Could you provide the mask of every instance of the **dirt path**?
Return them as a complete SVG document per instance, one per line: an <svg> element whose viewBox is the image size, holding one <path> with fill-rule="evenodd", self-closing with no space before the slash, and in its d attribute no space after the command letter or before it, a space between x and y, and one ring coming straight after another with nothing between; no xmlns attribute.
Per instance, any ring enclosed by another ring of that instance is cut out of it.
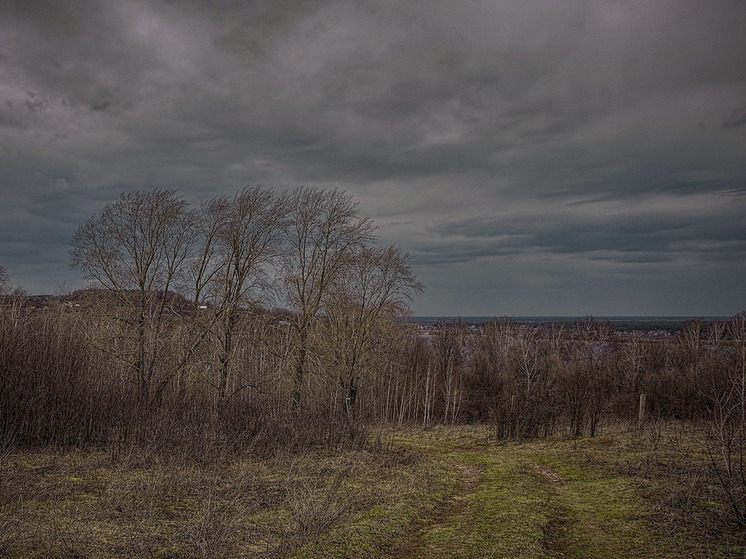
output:
<svg viewBox="0 0 746 559"><path fill-rule="evenodd" d="M578 442L532 442L498 445L483 444L476 438L471 441L448 437L447 433L438 438L428 433L428 437L401 437L400 445L430 454L438 462L450 481L447 492L437 505L423 508L385 556L394 559L425 558L489 558L561 559L570 557L644 559L671 559L681 557L675 540L666 540L649 520L645 501L629 478L614 471L592 466L578 451Z"/></svg>
<svg viewBox="0 0 746 559"><path fill-rule="evenodd" d="M454 492L426 515L414 522L398 545L388 556L393 559L409 559L440 556L441 550L434 548L426 542L425 534L453 530L454 534L463 535L465 527L469 524L470 516L481 517L488 515L484 508L474 497L481 484L488 483L485 479L485 465L466 464L453 464L458 474L458 481ZM519 465L523 475L537 479L540 483L543 504L544 520L536 552L544 557L563 558L571 556L573 549L568 533L572 524L571 517L572 511L564 502L558 489L568 482L561 474L545 464L530 462ZM472 547L471 551L462 550L464 556L483 556ZM486 557L489 542L477 542L477 547L483 544Z"/></svg>
<svg viewBox="0 0 746 559"><path fill-rule="evenodd" d="M571 543L568 538L568 531L571 525L570 515L571 511L563 502L556 488L565 485L567 481L562 475L545 464L532 463L528 466L534 471L538 478L547 488L547 520L543 528L541 543L542 549L551 557L563 558L571 556L572 548Z"/></svg>
<svg viewBox="0 0 746 559"><path fill-rule="evenodd" d="M480 465L472 465L456 464L456 468L459 476L455 492L437 506L425 518L420 518L411 525L397 547L388 555L392 559L403 559L418 558L428 556L427 546L423 539L423 533L440 525L448 525L454 518L463 514L468 504L468 500L482 481L484 474L484 467Z"/></svg>

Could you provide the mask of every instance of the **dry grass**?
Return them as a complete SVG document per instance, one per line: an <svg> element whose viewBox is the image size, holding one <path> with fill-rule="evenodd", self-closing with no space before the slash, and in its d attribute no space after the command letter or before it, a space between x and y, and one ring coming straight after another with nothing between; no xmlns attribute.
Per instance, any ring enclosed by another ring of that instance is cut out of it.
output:
<svg viewBox="0 0 746 559"><path fill-rule="evenodd" d="M660 421L647 423L640 431L616 427L597 440L580 440L575 443L573 452L577 461L596 466L612 475L622 475L633 480L641 495L650 503L649 518L666 533L680 537L698 539L705 537L716 539L733 536L736 540L743 539L743 533L732 519L725 494L713 470L707 448L708 441L706 427L693 422Z"/></svg>
<svg viewBox="0 0 746 559"><path fill-rule="evenodd" d="M379 506L385 507L408 499L415 502L415 492L427 491L428 481L419 459L413 454L381 449L374 452L361 450L332 453L320 451L296 455L277 455L270 459L236 458L224 463L205 463L180 457L168 461L159 455L133 452L113 463L109 453L98 451L72 451L60 454L50 451L6 451L0 465L0 557L281 557L316 541L333 527ZM383 531L371 544L383 546L392 535Z"/></svg>

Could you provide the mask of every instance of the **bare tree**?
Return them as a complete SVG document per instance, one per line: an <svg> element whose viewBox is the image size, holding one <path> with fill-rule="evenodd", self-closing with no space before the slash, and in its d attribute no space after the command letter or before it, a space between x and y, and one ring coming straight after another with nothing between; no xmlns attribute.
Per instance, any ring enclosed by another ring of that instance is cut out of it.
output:
<svg viewBox="0 0 746 559"><path fill-rule="evenodd" d="M300 409L304 379L306 372L309 348L309 334L325 304L332 288L360 250L373 240L373 226L369 220L359 217L357 205L349 194L336 190L325 190L309 187L301 187L293 193L290 199L289 222L286 241L288 249L283 268L284 282L287 300L293 313L291 322L295 335L295 358L291 404L296 412Z"/></svg>
<svg viewBox="0 0 746 559"><path fill-rule="evenodd" d="M452 322L446 322L442 321L437 324L433 344L437 361L437 371L441 384L441 389L443 397L443 423L454 422L457 418L461 402L461 388L465 358L466 341L468 330L466 323L459 319Z"/></svg>
<svg viewBox="0 0 746 559"><path fill-rule="evenodd" d="M510 332L508 356L508 386L512 386L507 416L510 435L517 438L540 436L548 434L552 424L552 407L549 385L549 373L547 359L547 351L549 344L544 335L544 330L538 327L524 328L514 325Z"/></svg>
<svg viewBox="0 0 746 559"><path fill-rule="evenodd" d="M417 280L408 264L409 256L394 245L385 247L365 247L354 255L354 259L339 278L332 293L328 314L331 324L336 327L336 338L344 349L341 359L343 371L341 381L346 393L345 405L348 415L353 414L360 385L362 359L375 348L376 331L386 322L390 323L409 312L408 304L412 295L423 290L422 284Z"/></svg>
<svg viewBox="0 0 746 559"><path fill-rule="evenodd" d="M712 393L706 441L706 447L709 455L711 468L723 492L732 517L742 528L746 528L746 311L731 318L724 332L728 338L727 349L728 357L724 364L718 368L718 375L712 375Z"/></svg>
<svg viewBox="0 0 746 559"><path fill-rule="evenodd" d="M119 323L123 326L125 342L122 354L118 355L134 373L139 395L145 403L159 396L171 378L170 373L161 377L158 386L154 386L155 376L160 360L167 313L175 299L173 293L195 240L194 215L182 198L174 190L155 190L150 192L136 191L123 193L117 201L106 205L101 213L90 218L79 227L71 242L71 265L82 270L93 284L109 292L116 300L115 310Z"/></svg>
<svg viewBox="0 0 746 559"><path fill-rule="evenodd" d="M470 373L467 377L467 402L466 411L470 419L480 421L496 420L500 417L501 403L507 391L504 371L507 370L508 356L513 327L508 319L495 320L483 325L474 334L473 350L470 369Z"/></svg>
<svg viewBox="0 0 746 559"><path fill-rule="evenodd" d="M640 333L631 333L626 338L620 349L620 356L618 365L622 367L622 377L621 379L625 394L632 396L632 400L628 404L633 410L641 394L641 388L645 366L645 361L646 355L650 353L650 343L646 341Z"/></svg>
<svg viewBox="0 0 746 559"><path fill-rule="evenodd" d="M610 322L596 322L589 316L575 325L576 340L571 367L574 371L575 380L571 384L577 389L568 391L571 411L571 431L574 436L581 436L587 425L590 436L595 436L606 401L609 397L608 390L609 383L608 376L613 350L612 342L613 326Z"/></svg>
<svg viewBox="0 0 746 559"><path fill-rule="evenodd" d="M269 190L258 187L248 187L232 197L222 197L211 200L203 210L203 232L205 244L201 252L202 258L198 259L198 278L194 285L196 293L204 292L212 303L216 319L214 331L219 345L219 375L218 392L221 399L227 397L228 381L234 348L234 336L242 308L265 304L270 298L269 270L282 253L283 234L288 208L287 197L277 197ZM206 292L201 285L207 286Z"/></svg>

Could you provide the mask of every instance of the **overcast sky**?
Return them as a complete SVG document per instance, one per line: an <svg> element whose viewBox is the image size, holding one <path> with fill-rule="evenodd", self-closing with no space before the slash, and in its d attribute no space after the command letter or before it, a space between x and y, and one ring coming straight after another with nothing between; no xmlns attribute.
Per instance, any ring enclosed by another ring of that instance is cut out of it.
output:
<svg viewBox="0 0 746 559"><path fill-rule="evenodd" d="M303 185L341 188L355 195L362 213L377 222L383 242L396 243L411 254L413 268L427 289L412 305L418 315L731 315L746 309L746 8L744 0L483 0L300 1L256 0L4 0L0 7L0 259L16 285L31 293L53 293L59 285L82 286L81 274L68 268L68 242L79 223L131 188L175 187L192 202L259 184L281 190Z"/></svg>

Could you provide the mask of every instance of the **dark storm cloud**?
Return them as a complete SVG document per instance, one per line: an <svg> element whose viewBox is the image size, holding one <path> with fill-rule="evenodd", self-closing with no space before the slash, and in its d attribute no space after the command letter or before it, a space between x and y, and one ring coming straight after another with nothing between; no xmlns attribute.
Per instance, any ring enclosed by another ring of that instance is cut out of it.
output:
<svg viewBox="0 0 746 559"><path fill-rule="evenodd" d="M731 313L746 307L746 299L732 278L745 273L746 167L746 39L746 6L740 1L472 1L278 1L274 2L115 0L5 2L0 9L0 185L5 203L0 208L0 256L16 281L34 291L77 278L63 268L66 244L77 224L127 188L177 187L193 201L258 183L284 188L309 183L348 189L379 224L385 241L398 242L413 254L415 269L429 288L416 310L422 313L489 313L556 312L612 312ZM641 300L635 293L668 282L665 296ZM712 293L700 283L715 277L724 288Z"/></svg>

